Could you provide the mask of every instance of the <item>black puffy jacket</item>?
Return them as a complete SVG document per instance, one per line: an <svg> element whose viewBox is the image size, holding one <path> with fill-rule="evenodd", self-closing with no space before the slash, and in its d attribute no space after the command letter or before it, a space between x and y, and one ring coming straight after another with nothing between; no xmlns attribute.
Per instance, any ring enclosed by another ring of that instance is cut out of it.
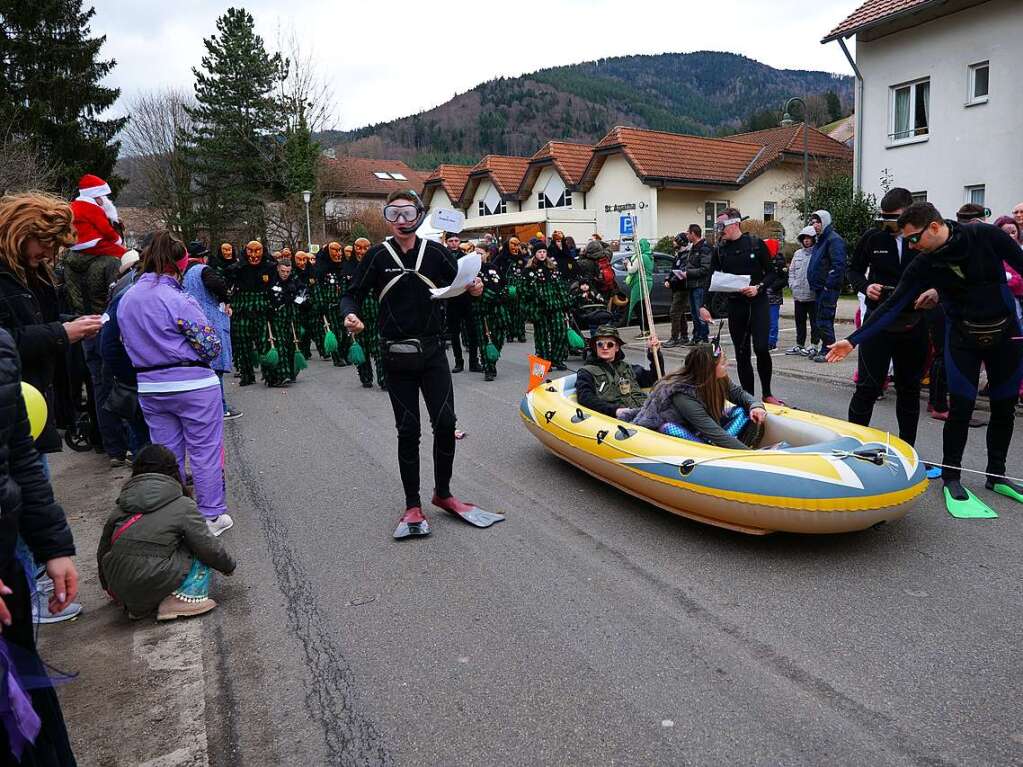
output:
<svg viewBox="0 0 1023 767"><path fill-rule="evenodd" d="M9 270L0 265L0 326L11 334L20 358L22 377L41 392L47 400L48 408L47 424L36 445L41 452L56 452L61 450L61 439L56 429L55 418L58 403L54 391L54 381L59 359L66 357L68 346L67 335L60 321L56 290L52 286L40 282L39 290L47 304L45 311L38 296Z"/></svg>
<svg viewBox="0 0 1023 767"><path fill-rule="evenodd" d="M21 370L19 356L11 335L0 329L0 511L0 567L5 568L14 560L17 535L21 533L39 564L60 556L72 556L75 552L72 536L62 508L55 502L50 483L46 478L31 436L27 414L21 391Z"/></svg>

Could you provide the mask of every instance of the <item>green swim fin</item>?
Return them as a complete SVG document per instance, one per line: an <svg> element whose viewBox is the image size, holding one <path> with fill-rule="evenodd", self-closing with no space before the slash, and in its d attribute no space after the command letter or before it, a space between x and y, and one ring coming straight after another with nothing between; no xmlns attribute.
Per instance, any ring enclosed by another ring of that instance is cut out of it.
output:
<svg viewBox="0 0 1023 767"><path fill-rule="evenodd" d="M1006 482L994 482L989 479L986 483L986 488L1020 503L1023 503L1023 493L1021 493L1019 487L1016 483Z"/></svg>
<svg viewBox="0 0 1023 767"><path fill-rule="evenodd" d="M950 515L959 519L980 519L997 518L998 514L982 501L974 496L970 491L963 488L968 497L963 500L954 499L947 487L943 491L947 510Z"/></svg>

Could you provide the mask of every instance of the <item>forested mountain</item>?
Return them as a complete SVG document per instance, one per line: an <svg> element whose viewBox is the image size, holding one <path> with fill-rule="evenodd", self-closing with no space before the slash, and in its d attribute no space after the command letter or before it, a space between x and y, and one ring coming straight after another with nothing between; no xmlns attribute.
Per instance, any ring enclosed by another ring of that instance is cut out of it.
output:
<svg viewBox="0 0 1023 767"><path fill-rule="evenodd" d="M808 102L810 123L823 124L848 114L852 107L852 77L812 71L776 69L746 57L730 53L704 51L684 54L674 53L611 58L543 70L515 78L499 78L480 85L429 111L347 132L327 132L318 136L320 144L351 155L401 158L415 167L431 168L441 162L475 163L485 153L530 155L549 139L595 142L617 124L702 135L721 135L776 125L787 98L800 95Z"/></svg>

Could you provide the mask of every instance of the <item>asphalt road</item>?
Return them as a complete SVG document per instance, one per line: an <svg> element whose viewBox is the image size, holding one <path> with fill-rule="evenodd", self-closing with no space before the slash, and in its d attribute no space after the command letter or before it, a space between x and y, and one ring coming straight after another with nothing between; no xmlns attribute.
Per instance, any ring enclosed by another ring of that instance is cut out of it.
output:
<svg viewBox="0 0 1023 767"><path fill-rule="evenodd" d="M516 409L527 378L524 344L506 346L496 383L468 373L456 376L456 406L468 439L459 443L453 491L486 509L507 513L507 521L483 531L431 510L432 538L398 543L389 538L402 506L392 417L386 393L360 388L354 371L315 361L288 390L231 387L230 398L246 415L226 426L231 509L237 525L224 536L241 561L236 577L217 581L214 595L223 605L207 621L206 668L216 670L208 696L210 746L214 765L309 764L338 765L1020 764L1023 760L1020 652L1023 509L970 484L1002 514L996 521L960 521L946 515L936 486L905 520L877 530L837 537L745 536L684 520L616 491L548 454L521 426ZM850 390L781 378L774 389L792 405L843 418ZM924 417L918 445L924 458L940 458L940 424ZM973 430L965 465L984 468L983 430ZM894 402L878 402L874 425L894 429ZM428 428L423 447L424 501L432 489ZM1010 470L1023 467L1020 439L1010 455Z"/></svg>

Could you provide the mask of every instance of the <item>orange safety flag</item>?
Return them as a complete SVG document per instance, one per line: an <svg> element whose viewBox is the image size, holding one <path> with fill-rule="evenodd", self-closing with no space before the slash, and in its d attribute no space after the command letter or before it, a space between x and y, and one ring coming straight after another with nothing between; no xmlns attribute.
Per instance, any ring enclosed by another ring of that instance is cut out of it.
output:
<svg viewBox="0 0 1023 767"><path fill-rule="evenodd" d="M535 355L528 355L529 362L530 376L529 385L527 391L531 391L543 382L550 368L552 363Z"/></svg>

